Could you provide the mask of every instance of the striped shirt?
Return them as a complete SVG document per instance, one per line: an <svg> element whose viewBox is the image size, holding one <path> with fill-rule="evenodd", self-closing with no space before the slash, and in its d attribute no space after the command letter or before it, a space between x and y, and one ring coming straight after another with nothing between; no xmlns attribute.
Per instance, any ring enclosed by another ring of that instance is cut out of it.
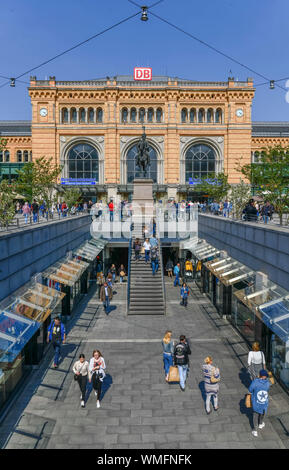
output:
<svg viewBox="0 0 289 470"><path fill-rule="evenodd" d="M218 392L219 388L219 382L215 383L211 383L211 377L213 374L215 378L219 379L220 377L220 372L218 368L210 364L204 364L202 367L204 377L205 387L205 391L208 392Z"/></svg>

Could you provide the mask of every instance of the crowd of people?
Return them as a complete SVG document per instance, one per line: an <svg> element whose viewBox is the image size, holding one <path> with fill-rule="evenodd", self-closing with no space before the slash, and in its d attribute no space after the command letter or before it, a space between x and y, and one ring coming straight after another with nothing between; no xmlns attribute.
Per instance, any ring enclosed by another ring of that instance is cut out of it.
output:
<svg viewBox="0 0 289 470"><path fill-rule="evenodd" d="M263 429L266 425L264 419L268 409L269 399L268 391L271 385L274 381L271 373L266 370L265 358L263 353L260 349L259 343L255 342L252 347L252 351L248 353L248 371L251 381L248 391L247 397L250 398L248 407L252 409L252 420L253 428L252 433L254 437L258 437L258 430ZM172 339L172 332L167 330L162 341L163 361L166 382L179 382L181 391L185 391L187 377L189 370L189 355L191 355L191 351L189 342L185 335L180 336L179 341L175 342ZM216 412L219 408L219 394L221 377L219 367L213 364L213 360L212 356L207 356L204 360L201 370L203 375L203 387L205 394L205 410L208 415L212 412L211 404L213 401L213 407ZM177 367L178 373L175 370Z"/></svg>
<svg viewBox="0 0 289 470"><path fill-rule="evenodd" d="M246 206L243 211L243 214L244 220L248 221L255 222L259 220L263 220L264 224L268 224L269 220L273 219L274 210L274 206L268 201L267 201L262 205L252 199L250 199L250 200Z"/></svg>
<svg viewBox="0 0 289 470"><path fill-rule="evenodd" d="M45 201L37 202L35 198L31 204L27 201L23 202L17 201L15 205L15 214L22 215L24 216L24 223L27 224L31 216L33 224L39 221L41 217L46 219L56 213L61 217L66 217L69 212L69 208L65 200L61 202L56 203L52 203L51 207L48 208ZM70 211L71 214L74 214L78 212L88 213L91 208L93 204L91 200L90 202L85 202L77 203L71 206Z"/></svg>

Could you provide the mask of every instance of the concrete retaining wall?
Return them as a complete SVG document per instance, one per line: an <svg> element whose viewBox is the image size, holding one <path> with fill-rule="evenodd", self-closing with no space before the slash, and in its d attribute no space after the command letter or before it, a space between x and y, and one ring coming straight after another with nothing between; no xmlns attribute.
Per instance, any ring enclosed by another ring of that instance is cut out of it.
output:
<svg viewBox="0 0 289 470"><path fill-rule="evenodd" d="M30 280L33 275L44 270L62 257L66 255L67 251L75 249L84 241L90 237L90 230L91 216L85 215L40 225L15 232L1 235L0 240L0 300L1 300Z"/></svg>
<svg viewBox="0 0 289 470"><path fill-rule="evenodd" d="M269 279L288 290L289 290L289 229L273 228L259 224L238 222L226 219L222 217L199 214L199 238L202 238L217 248L226 250L230 256L242 263L257 271L260 271L268 275Z"/></svg>

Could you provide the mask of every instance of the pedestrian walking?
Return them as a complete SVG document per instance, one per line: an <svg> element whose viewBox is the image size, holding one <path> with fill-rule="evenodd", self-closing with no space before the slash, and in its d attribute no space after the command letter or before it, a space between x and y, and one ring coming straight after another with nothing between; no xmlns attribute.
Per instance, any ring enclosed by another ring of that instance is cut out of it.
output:
<svg viewBox="0 0 289 470"><path fill-rule="evenodd" d="M113 200L111 199L108 205L110 217L110 222L113 222L114 211L114 207Z"/></svg>
<svg viewBox="0 0 289 470"><path fill-rule="evenodd" d="M136 238L133 244L133 248L135 253L135 261L136 261L140 258L141 242L140 243L139 238Z"/></svg>
<svg viewBox="0 0 289 470"><path fill-rule="evenodd" d="M172 334L171 330L167 330L162 341L163 355L163 359L165 374L165 378L166 382L168 382L169 372L171 366L173 366L173 362L174 344L171 338Z"/></svg>
<svg viewBox="0 0 289 470"><path fill-rule="evenodd" d="M36 201L35 198L31 206L33 217L33 223L36 223L38 220L39 206Z"/></svg>
<svg viewBox="0 0 289 470"><path fill-rule="evenodd" d="M26 201L23 207L23 213L25 220L25 224L27 224L28 218L29 214L30 216L31 210L29 206L29 203Z"/></svg>
<svg viewBox="0 0 289 470"><path fill-rule="evenodd" d="M116 269L115 264L112 264L109 270L109 274L110 272L112 276L112 284L116 283L115 282L116 276Z"/></svg>
<svg viewBox="0 0 289 470"><path fill-rule="evenodd" d="M166 270L169 278L170 276L172 279L173 273L172 275L173 271L173 263L171 259L169 259L166 264Z"/></svg>
<svg viewBox="0 0 289 470"><path fill-rule="evenodd" d="M124 276L125 278L126 274L125 268L123 264L122 263L119 269L119 272L120 284L123 284Z"/></svg>
<svg viewBox="0 0 289 470"><path fill-rule="evenodd" d="M149 240L150 246L153 247L158 247L158 242L155 236L153 235L152 235Z"/></svg>
<svg viewBox="0 0 289 470"><path fill-rule="evenodd" d="M192 354L191 353L190 347L185 336L186 335L181 335L180 338L179 343L175 346L174 351L174 364L177 365L179 371L180 383L180 387L182 391L185 391L186 380L188 371L189 364L189 360L188 355Z"/></svg>
<svg viewBox="0 0 289 470"><path fill-rule="evenodd" d="M106 366L103 356L99 350L94 350L92 354L92 358L90 360L89 365L89 369L91 376L89 382L92 382L93 389L94 389L97 400L96 404L97 408L100 408L100 402L102 386L103 381L105 376L105 372Z"/></svg>
<svg viewBox="0 0 289 470"><path fill-rule="evenodd" d="M55 352L54 363L54 368L58 368L60 356L61 348L61 344L65 344L66 338L66 333L64 325L61 322L60 317L57 316L50 324L48 328L47 337L47 343L51 342L53 346Z"/></svg>
<svg viewBox="0 0 289 470"><path fill-rule="evenodd" d="M257 210L255 206L254 201L255 200L251 199L245 208L243 212L244 214L244 220L253 222L256 221L257 221Z"/></svg>
<svg viewBox="0 0 289 470"><path fill-rule="evenodd" d="M107 282L103 282L105 283L101 286L100 293L100 298L101 302L103 302L104 309L106 314L110 313L109 312L110 304L111 299L112 301L113 294L111 286L109 286Z"/></svg>
<svg viewBox="0 0 289 470"><path fill-rule="evenodd" d="M152 271L153 277L155 274L158 270L159 266L158 249L159 248L155 247L156 246L152 247L150 251L150 255Z"/></svg>
<svg viewBox="0 0 289 470"><path fill-rule="evenodd" d="M211 400L213 397L213 402L214 410L217 411L219 407L218 406L218 395L219 391L220 373L219 368L213 366L213 361L211 356L209 356L204 359L204 364L202 367L204 378L204 384L206 395L206 410L207 414L211 414L211 408L210 406Z"/></svg>
<svg viewBox="0 0 289 470"><path fill-rule="evenodd" d="M102 271L98 272L97 273L97 281L98 293L97 293L99 300L100 298L101 287L104 285L105 279Z"/></svg>
<svg viewBox="0 0 289 470"><path fill-rule="evenodd" d="M150 252L151 247L148 237L143 244L143 245L145 252L145 261L146 263L149 262Z"/></svg>
<svg viewBox="0 0 289 470"><path fill-rule="evenodd" d="M264 224L268 224L269 218L270 218L272 209L271 206L270 202L267 200L263 206L261 210L261 215L263 219Z"/></svg>
<svg viewBox="0 0 289 470"><path fill-rule="evenodd" d="M249 352L248 357L248 371L250 375L250 377L252 381L259 377L259 373L260 369L266 369L266 366L264 354L260 349L260 345L258 342L254 342L252 346L252 351Z"/></svg>
<svg viewBox="0 0 289 470"><path fill-rule="evenodd" d="M187 284L184 282L181 289L181 305L187 307L187 303L189 292L189 290Z"/></svg>
<svg viewBox="0 0 289 470"><path fill-rule="evenodd" d="M73 367L73 371L75 379L78 383L81 393L80 400L81 398L81 407L85 407L85 400L87 384L87 379L91 380L91 374L89 369L89 365L88 361L85 360L85 356L84 354L80 354L79 356L79 360L74 363Z"/></svg>
<svg viewBox="0 0 289 470"><path fill-rule="evenodd" d="M180 272L180 265L181 264L177 263L174 268L174 276L175 274L174 286L179 285L180 287L180 278L179 280Z"/></svg>
<svg viewBox="0 0 289 470"><path fill-rule="evenodd" d="M254 437L258 437L258 428L262 430L265 426L264 418L268 408L269 400L269 389L271 384L268 379L268 372L264 369L259 370L259 377L254 380L251 384L248 391L251 395L253 416L253 424L254 428L252 432Z"/></svg>

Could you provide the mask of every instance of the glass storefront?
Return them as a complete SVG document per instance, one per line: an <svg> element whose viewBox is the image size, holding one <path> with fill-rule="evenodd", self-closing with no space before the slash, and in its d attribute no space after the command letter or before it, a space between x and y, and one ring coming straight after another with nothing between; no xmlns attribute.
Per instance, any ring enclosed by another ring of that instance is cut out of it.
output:
<svg viewBox="0 0 289 470"><path fill-rule="evenodd" d="M39 363L47 346L46 339L47 331L47 327L50 321L52 311L62 299L64 295L55 290L34 282L30 282L19 289L1 302L0 309L0 407L5 403L23 376L31 370L31 366Z"/></svg>
<svg viewBox="0 0 289 470"><path fill-rule="evenodd" d="M61 310L56 313L66 317L71 314L74 307L79 301L81 297L81 278L89 266L90 264L76 258L73 259L65 258L52 266L42 273L43 283L48 286L66 294L61 306Z"/></svg>

